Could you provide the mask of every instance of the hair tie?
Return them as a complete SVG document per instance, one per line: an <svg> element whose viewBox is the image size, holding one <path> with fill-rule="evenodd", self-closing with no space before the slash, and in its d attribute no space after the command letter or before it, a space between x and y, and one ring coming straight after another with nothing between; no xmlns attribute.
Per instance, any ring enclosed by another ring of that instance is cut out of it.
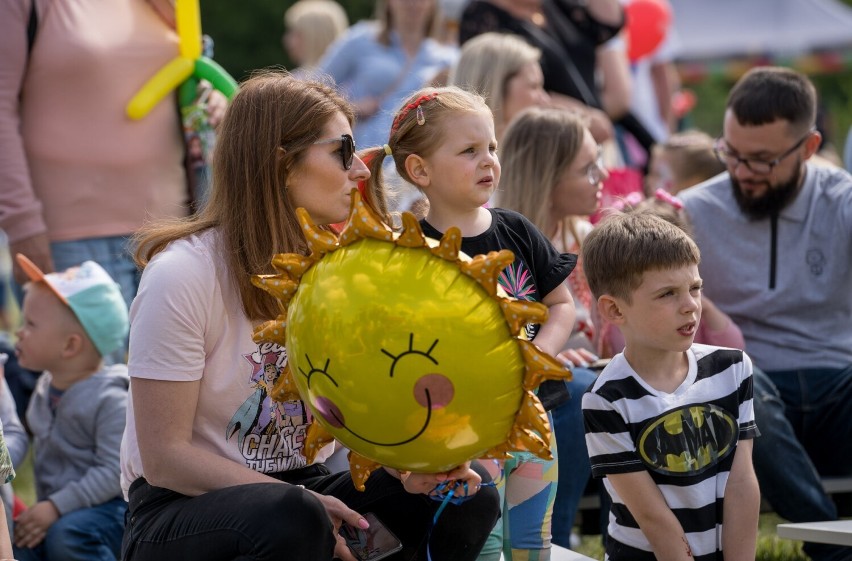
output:
<svg viewBox="0 0 852 561"><path fill-rule="evenodd" d="M637 191L633 191L622 197L617 198L610 203L610 208L620 211L624 211L627 208L631 208L637 206L643 199L642 193Z"/></svg>
<svg viewBox="0 0 852 561"><path fill-rule="evenodd" d="M385 155L390 156L392 155L392 150L390 146L387 143L383 145L383 148Z"/></svg>
<svg viewBox="0 0 852 561"><path fill-rule="evenodd" d="M683 210L683 204L681 200L667 191L661 188L657 188L654 195L657 200L667 203L673 207L677 210Z"/></svg>

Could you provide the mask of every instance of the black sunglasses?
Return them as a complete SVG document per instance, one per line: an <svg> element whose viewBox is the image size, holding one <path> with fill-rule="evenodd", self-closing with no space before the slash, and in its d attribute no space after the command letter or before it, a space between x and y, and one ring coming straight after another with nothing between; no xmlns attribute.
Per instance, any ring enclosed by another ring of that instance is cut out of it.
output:
<svg viewBox="0 0 852 561"><path fill-rule="evenodd" d="M329 139L317 141L313 143L314 145L319 144L325 144L337 142L341 142L341 161L344 170L348 170L352 167L355 151L355 145L353 137L347 133L338 138Z"/></svg>

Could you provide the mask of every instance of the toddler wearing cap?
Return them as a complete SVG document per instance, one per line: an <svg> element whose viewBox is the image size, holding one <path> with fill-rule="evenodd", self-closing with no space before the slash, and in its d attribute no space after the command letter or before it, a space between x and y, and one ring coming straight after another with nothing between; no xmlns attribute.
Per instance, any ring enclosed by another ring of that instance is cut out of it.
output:
<svg viewBox="0 0 852 561"><path fill-rule="evenodd" d="M120 488L119 452L125 421L129 379L125 364L104 366L103 357L122 346L128 331L128 311L118 286L97 263L89 261L60 273L45 274L23 255L17 254L17 261L29 278L22 309L23 324L17 334L16 354L20 364L28 369L44 371L39 379L27 409L26 417L34 439L34 469L38 502L17 517L14 530L14 553L18 560L44 560L62 558L114 560L119 557L126 507Z"/></svg>

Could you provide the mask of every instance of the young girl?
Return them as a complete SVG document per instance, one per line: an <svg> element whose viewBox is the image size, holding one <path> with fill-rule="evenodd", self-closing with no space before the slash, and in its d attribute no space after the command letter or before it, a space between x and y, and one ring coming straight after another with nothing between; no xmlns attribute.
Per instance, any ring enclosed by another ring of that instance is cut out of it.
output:
<svg viewBox="0 0 852 561"><path fill-rule="evenodd" d="M450 226L458 226L463 237L461 249L470 256L507 248L515 253L515 261L501 274L500 283L509 295L520 299L540 301L548 307L549 315L545 324L527 326L528 334L542 351L555 355L561 350L570 333L574 318L573 302L565 281L576 261L576 256L557 252L543 234L523 216L513 211L483 207L499 184L501 168L498 157L492 113L482 98L455 87L423 89L413 94L395 115L388 143L374 155L370 164L374 182L380 182L380 168L385 154L391 154L401 177L421 190L429 201L429 209L421 225L426 236L439 239ZM544 462L527 454L517 454L504 468L507 475L504 523L508 525L511 550L506 552L507 559L514 550L522 557L550 548L550 514L555 491L556 461ZM502 525L498 524L480 558L497 559L500 554ZM542 388L539 395L543 402L558 402L566 385L560 383Z"/></svg>

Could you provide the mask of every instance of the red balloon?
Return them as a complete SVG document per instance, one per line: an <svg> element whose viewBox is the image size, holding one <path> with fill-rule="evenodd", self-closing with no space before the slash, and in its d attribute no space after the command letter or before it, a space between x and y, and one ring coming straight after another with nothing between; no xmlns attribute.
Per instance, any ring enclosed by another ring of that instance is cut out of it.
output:
<svg viewBox="0 0 852 561"><path fill-rule="evenodd" d="M664 40L668 31L671 21L671 8L667 0L632 0L625 7L627 38L627 53L630 61L634 62L654 52Z"/></svg>

